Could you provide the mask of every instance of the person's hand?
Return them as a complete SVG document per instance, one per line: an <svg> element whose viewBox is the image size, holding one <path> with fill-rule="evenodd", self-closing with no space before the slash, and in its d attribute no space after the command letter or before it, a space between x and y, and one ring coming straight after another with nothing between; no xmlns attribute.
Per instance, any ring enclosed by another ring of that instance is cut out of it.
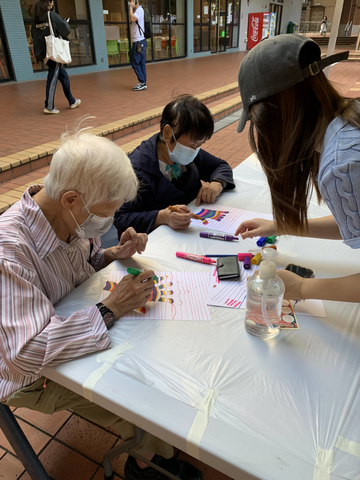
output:
<svg viewBox="0 0 360 480"><path fill-rule="evenodd" d="M147 234L143 233L138 233L131 227L123 232L120 238L119 244L115 247L116 251L117 258L128 258L136 253L141 254L145 250L148 239Z"/></svg>
<svg viewBox="0 0 360 480"><path fill-rule="evenodd" d="M128 2L129 8L134 8L132 9L136 8L136 5L133 0L129 1L131 2Z"/></svg>
<svg viewBox="0 0 360 480"><path fill-rule="evenodd" d="M284 299L291 300L299 300L303 299L301 292L301 288L302 282L306 279L294 273L287 270L277 270L276 273L283 281L285 285Z"/></svg>
<svg viewBox="0 0 360 480"><path fill-rule="evenodd" d="M138 233L131 227L123 232L120 238L119 244L116 246L107 248L104 252L105 259L107 264L108 264L115 260L120 259L128 258L132 256L136 253L141 254L145 249L148 239L147 234L143 233Z"/></svg>
<svg viewBox="0 0 360 480"><path fill-rule="evenodd" d="M202 186L199 191L196 200L196 206L199 206L201 202L206 203L214 203L215 200L217 196L221 193L223 189L221 183L219 182L210 182L212 183L205 182L201 180Z"/></svg>
<svg viewBox="0 0 360 480"><path fill-rule="evenodd" d="M101 302L114 313L116 318L118 318L135 309L143 307L149 299L151 294L154 283L153 276L156 274L151 270L146 270L136 276L132 275L125 275L119 283L107 298Z"/></svg>
<svg viewBox="0 0 360 480"><path fill-rule="evenodd" d="M249 220L242 222L235 232L235 236L241 235L242 239L251 238L259 236L267 236L265 237L276 235L275 223L272 221L263 219L255 218L256 219Z"/></svg>
<svg viewBox="0 0 360 480"><path fill-rule="evenodd" d="M159 211L157 220L155 221L159 224L171 226L170 227L175 230L182 230L188 228L191 222L192 214L191 210L185 205L175 205L172 207L177 208L177 211L175 212L167 208L163 210Z"/></svg>

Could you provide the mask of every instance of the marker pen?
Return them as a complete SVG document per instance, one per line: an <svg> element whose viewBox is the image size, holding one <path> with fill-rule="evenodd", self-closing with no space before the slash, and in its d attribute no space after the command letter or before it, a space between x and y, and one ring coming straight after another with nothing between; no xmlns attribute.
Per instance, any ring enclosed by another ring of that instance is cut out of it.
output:
<svg viewBox="0 0 360 480"><path fill-rule="evenodd" d="M237 237L232 235L215 233L200 232L200 237L204 238L221 240L226 241L237 241L240 239Z"/></svg>
<svg viewBox="0 0 360 480"><path fill-rule="evenodd" d="M250 269L251 267L251 259L248 255L247 257L245 257L243 262L244 269Z"/></svg>
<svg viewBox="0 0 360 480"><path fill-rule="evenodd" d="M184 214L191 213L191 218L198 220L200 220L204 222L207 220L205 219L204 219L200 216L191 212L186 212L183 210L173 206L168 206L169 210L179 213L183 212Z"/></svg>
<svg viewBox="0 0 360 480"><path fill-rule="evenodd" d="M186 259L202 263L207 264L216 264L216 260L200 255L193 254L189 253L181 252L176 252L176 256L180 258Z"/></svg>
<svg viewBox="0 0 360 480"><path fill-rule="evenodd" d="M261 253L257 253L251 260L251 263L255 265L257 265L262 259L262 257Z"/></svg>
<svg viewBox="0 0 360 480"><path fill-rule="evenodd" d="M204 256L207 257L214 257L218 258L223 257L227 257L234 256L234 254L208 254Z"/></svg>
<svg viewBox="0 0 360 480"><path fill-rule="evenodd" d="M258 242L256 242L258 246L262 247L266 242L267 241L267 237L261 237L256 241Z"/></svg>
<svg viewBox="0 0 360 480"><path fill-rule="evenodd" d="M135 276L140 275L138 274L142 273L142 270L135 268L131 268L130 266L127 270L127 273ZM156 284L159 280L157 276L155 274L154 277L152 277ZM147 280L148 279L144 280L147 281Z"/></svg>
<svg viewBox="0 0 360 480"><path fill-rule="evenodd" d="M243 260L247 257L249 257L250 260L253 256L253 254L249 252L245 253L239 253L237 254L238 258L238 261L245 261Z"/></svg>
<svg viewBox="0 0 360 480"><path fill-rule="evenodd" d="M275 243L277 236L269 236L271 237L267 237L267 243L271 244Z"/></svg>

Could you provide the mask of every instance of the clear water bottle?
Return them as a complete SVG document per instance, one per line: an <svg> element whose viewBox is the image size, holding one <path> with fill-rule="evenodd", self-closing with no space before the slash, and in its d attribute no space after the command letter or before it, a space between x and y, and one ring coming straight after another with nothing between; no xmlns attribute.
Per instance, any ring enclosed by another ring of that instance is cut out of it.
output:
<svg viewBox="0 0 360 480"><path fill-rule="evenodd" d="M284 284L280 277L276 276L276 263L270 259L277 255L276 251L270 248L266 248L262 252L264 259L260 264L259 270L248 280L247 285L246 313L245 320L245 328L251 334L261 338L271 338L276 336L280 331L280 326L282 305L285 288Z"/></svg>

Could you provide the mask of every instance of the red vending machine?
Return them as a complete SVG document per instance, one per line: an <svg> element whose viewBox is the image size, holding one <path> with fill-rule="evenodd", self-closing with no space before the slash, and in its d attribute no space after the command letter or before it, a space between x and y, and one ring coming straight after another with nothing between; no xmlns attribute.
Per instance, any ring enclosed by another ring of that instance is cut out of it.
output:
<svg viewBox="0 0 360 480"><path fill-rule="evenodd" d="M260 12L258 13L253 13L249 14L248 23L248 42L247 46L248 50L252 49L256 45L264 38L271 37L275 35L276 18L276 13L268 13Z"/></svg>

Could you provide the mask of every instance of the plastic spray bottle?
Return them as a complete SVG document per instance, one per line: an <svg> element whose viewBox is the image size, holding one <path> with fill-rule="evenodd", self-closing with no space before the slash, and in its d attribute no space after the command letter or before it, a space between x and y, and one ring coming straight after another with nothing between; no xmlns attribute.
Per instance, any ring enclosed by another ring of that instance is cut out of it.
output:
<svg viewBox="0 0 360 480"><path fill-rule="evenodd" d="M259 269L249 279L247 283L247 295L246 306L245 327L247 331L253 335L263 338L271 338L277 335L280 330L281 312L285 287L283 282L280 277L276 276L276 263L272 260L278 253L271 248L265 248L262 252L264 259L260 264Z"/></svg>

